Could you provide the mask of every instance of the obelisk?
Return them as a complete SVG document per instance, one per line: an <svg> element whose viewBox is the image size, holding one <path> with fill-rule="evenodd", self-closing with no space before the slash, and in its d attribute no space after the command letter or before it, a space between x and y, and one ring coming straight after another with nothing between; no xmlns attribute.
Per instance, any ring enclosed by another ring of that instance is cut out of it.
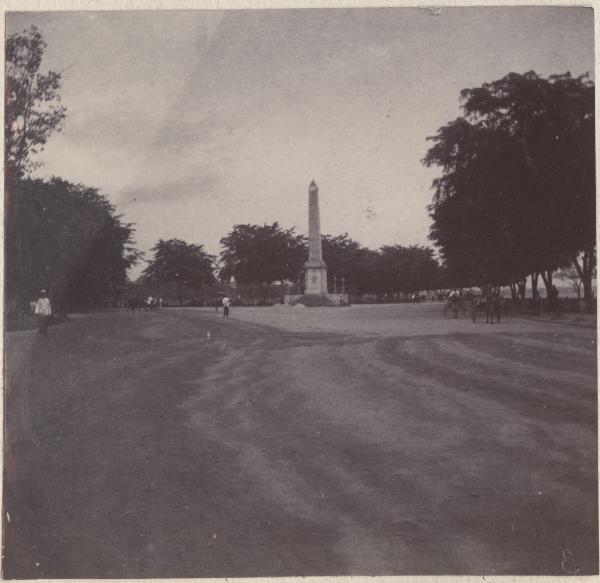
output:
<svg viewBox="0 0 600 583"><path fill-rule="evenodd" d="M305 294L310 295L322 295L327 294L327 268L322 256L319 203L318 192L318 188L313 179L309 186L309 253L308 260L305 265Z"/></svg>

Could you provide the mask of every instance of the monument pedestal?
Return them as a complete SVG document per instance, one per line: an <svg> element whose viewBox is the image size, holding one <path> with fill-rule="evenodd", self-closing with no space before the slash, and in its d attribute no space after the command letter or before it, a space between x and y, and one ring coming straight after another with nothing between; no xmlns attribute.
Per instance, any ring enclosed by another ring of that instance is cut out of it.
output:
<svg viewBox="0 0 600 583"><path fill-rule="evenodd" d="M327 294L328 290L327 283L327 267L323 260L309 260L305 265L305 293L310 295L315 294L320 295Z"/></svg>
<svg viewBox="0 0 600 583"><path fill-rule="evenodd" d="M325 307L329 306L334 307L350 306L348 293L327 293L325 294L310 294L306 295L302 294L284 294L283 303L287 305L293 306L299 303L309 307Z"/></svg>

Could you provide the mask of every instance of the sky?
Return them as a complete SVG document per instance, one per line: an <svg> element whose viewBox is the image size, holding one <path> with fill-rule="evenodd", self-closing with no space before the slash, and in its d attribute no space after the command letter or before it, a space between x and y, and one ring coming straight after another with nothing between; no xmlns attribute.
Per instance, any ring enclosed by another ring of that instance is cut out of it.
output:
<svg viewBox="0 0 600 583"><path fill-rule="evenodd" d="M460 114L459 91L501 78L510 72L522 73L533 70L544 76L569 71L574 75L594 72L593 10L573 7L464 7L436 9L400 8L153 11L6 13L7 35L36 24L48 44L41 69L62 71L61 97L68 114L63 131L49 139L37 176L59 176L70 181L100 188L127 222L135 223L137 247L146 252L160 239L176 238L203 245L209 253L219 254L219 240L238 223L275 223L308 234L308 184L314 179L319 187L322 233L347 234L372 249L385 245L427 245L430 222L426 209L432 198L431 183L440 170L424 168L421 161L430 145L426 138ZM130 276L138 276L145 264L133 269Z"/></svg>

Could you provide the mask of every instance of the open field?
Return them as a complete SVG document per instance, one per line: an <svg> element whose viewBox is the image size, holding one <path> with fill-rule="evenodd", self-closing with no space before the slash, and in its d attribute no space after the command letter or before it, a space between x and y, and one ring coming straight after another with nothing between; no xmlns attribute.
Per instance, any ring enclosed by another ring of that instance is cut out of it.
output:
<svg viewBox="0 0 600 583"><path fill-rule="evenodd" d="M166 309L156 312L109 312L74 316L71 323L50 328L48 338L26 331L6 335L4 577L224 577L247 576L461 574L592 574L598 572L596 327L585 318L547 322L513 318L495 325L442 318L440 304L403 305L332 309L274 308L233 309L230 321L210 309Z"/></svg>

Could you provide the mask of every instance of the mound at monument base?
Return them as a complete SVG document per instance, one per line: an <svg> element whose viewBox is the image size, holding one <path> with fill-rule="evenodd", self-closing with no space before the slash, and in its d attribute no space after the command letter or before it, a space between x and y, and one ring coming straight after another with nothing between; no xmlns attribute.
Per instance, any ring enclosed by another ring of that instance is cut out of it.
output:
<svg viewBox="0 0 600 583"><path fill-rule="evenodd" d="M350 305L348 299L348 295L340 293L329 293L325 294L315 294L293 295L284 295L284 303L293 306L301 304L307 307L338 307Z"/></svg>

